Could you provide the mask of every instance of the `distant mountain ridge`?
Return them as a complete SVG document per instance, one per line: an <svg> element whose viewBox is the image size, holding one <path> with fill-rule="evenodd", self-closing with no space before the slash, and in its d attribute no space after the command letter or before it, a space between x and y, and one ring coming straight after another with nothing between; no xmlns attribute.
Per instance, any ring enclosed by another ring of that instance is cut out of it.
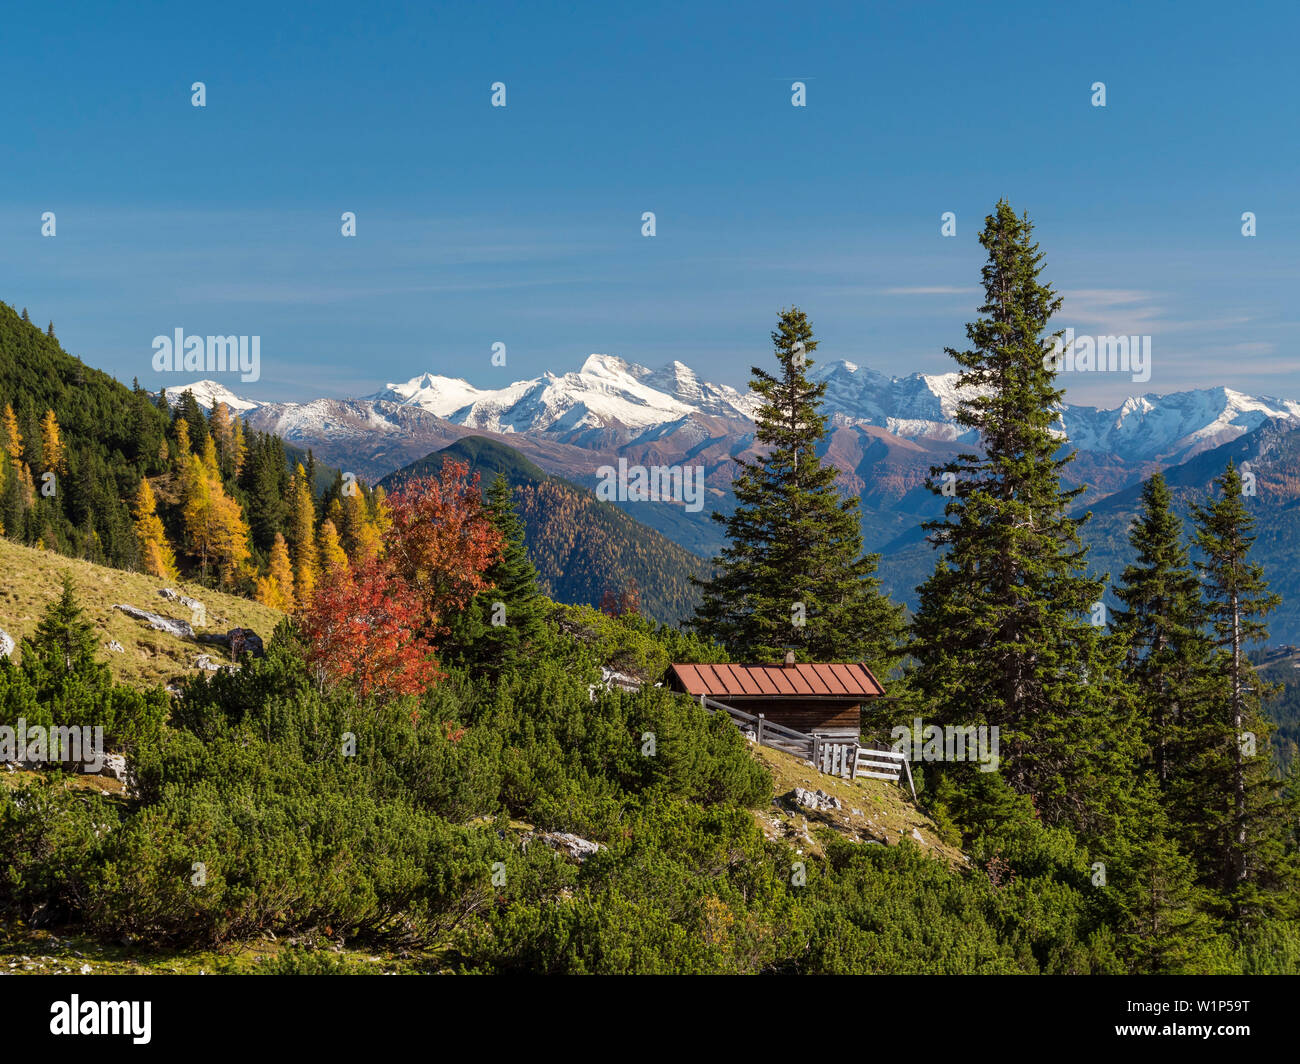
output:
<svg viewBox="0 0 1300 1064"><path fill-rule="evenodd" d="M206 406L218 397L262 427L291 439L319 436L330 423L399 433L417 409L456 426L509 435L530 435L590 448L628 445L693 426L698 439L708 438L708 418L751 426L759 406L756 395L706 381L680 360L655 371L609 354L593 354L575 371L516 381L499 388L480 388L460 378L427 373L352 400L318 399L300 403L259 403L239 397L215 382L201 381L189 386ZM1060 407L1060 431L1078 449L1114 454L1126 460L1176 463L1231 440L1274 418L1300 423L1300 401L1248 394L1222 387L1130 397L1117 407L1105 408L1066 403ZM825 412L849 425L875 426L904 439L967 442L971 434L954 420L961 395L956 373L889 376L846 360L814 364L809 376L826 384Z"/></svg>

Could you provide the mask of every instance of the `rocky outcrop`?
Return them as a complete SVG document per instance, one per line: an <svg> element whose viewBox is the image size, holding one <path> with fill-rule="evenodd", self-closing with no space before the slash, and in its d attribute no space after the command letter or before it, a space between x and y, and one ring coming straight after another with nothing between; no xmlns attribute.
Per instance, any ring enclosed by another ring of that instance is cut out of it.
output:
<svg viewBox="0 0 1300 1064"><path fill-rule="evenodd" d="M15 648L15 641L8 633L0 628L0 658L6 657L10 656Z"/></svg>
<svg viewBox="0 0 1300 1064"><path fill-rule="evenodd" d="M797 786L785 797L792 803L803 808L816 811L837 810L842 809L842 803L839 799L820 790L811 791Z"/></svg>
<svg viewBox="0 0 1300 1064"><path fill-rule="evenodd" d="M128 783L128 772L126 756L122 754L106 753L102 757L99 763L91 762L86 762L81 765L82 774L89 774L107 776L124 783Z"/></svg>
<svg viewBox="0 0 1300 1064"><path fill-rule="evenodd" d="M198 641L227 647L236 660L244 654L259 658L264 656L264 642L252 629L234 628L225 633L203 633L197 636Z"/></svg>
<svg viewBox="0 0 1300 1064"><path fill-rule="evenodd" d="M595 701L598 691L619 691L634 693L642 688L645 681L633 675L602 666L600 683L588 685L589 700Z"/></svg>
<svg viewBox="0 0 1300 1064"><path fill-rule="evenodd" d="M570 833L556 832L535 832L525 835L522 841L522 847L526 850L531 842L535 840L553 848L561 850L580 862L604 848L604 844L592 842Z"/></svg>
<svg viewBox="0 0 1300 1064"><path fill-rule="evenodd" d="M148 624L151 628L184 638L194 639L195 633L189 622L156 613L125 604L115 604L113 608Z"/></svg>
<svg viewBox="0 0 1300 1064"><path fill-rule="evenodd" d="M237 660L247 653L255 658L264 657L265 651L263 641L253 630L244 628L233 628L227 634L228 642L233 656Z"/></svg>
<svg viewBox="0 0 1300 1064"><path fill-rule="evenodd" d="M251 629L233 628L224 634L218 633L196 633L190 622L125 604L115 604L113 608L148 624L151 628L193 641L227 647L236 661L245 655L259 658L265 656L264 643L260 636ZM162 593L171 592L175 602L202 610L201 604L180 594L172 589L162 589ZM197 667L213 672L222 666L206 655L202 655L196 663ZM196 618L201 617L201 613L195 612ZM120 649L111 645L109 649Z"/></svg>
<svg viewBox="0 0 1300 1064"><path fill-rule="evenodd" d="M159 590L160 596L181 606L190 611L192 623L202 625L206 624L206 607L200 601L186 596L174 588L164 588Z"/></svg>

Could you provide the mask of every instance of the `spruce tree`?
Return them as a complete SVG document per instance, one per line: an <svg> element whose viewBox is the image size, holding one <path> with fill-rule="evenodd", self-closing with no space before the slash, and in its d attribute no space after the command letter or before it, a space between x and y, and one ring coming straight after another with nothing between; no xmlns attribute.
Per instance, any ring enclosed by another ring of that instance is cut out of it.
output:
<svg viewBox="0 0 1300 1064"><path fill-rule="evenodd" d="M1085 573L1086 554L1069 507L1082 489L1064 489L1060 472L1074 454L1057 455L1063 444L1052 430L1063 391L1057 387L1048 322L1062 301L1041 278L1043 256L1031 238L1032 224L1002 200L979 238L988 255L982 274L985 297L979 319L967 326L968 350L947 350L961 368L957 423L977 432L981 453L966 453L931 471L930 489L948 499L943 520L926 524L940 556L934 573L919 590L919 607L912 625L915 685L933 724L998 727L1002 773L1015 790L1030 797L1043 820L1095 837L1120 833L1131 811L1135 746L1132 699L1121 675L1121 645L1094 623L1104 584ZM956 766L953 770L969 781L970 766Z"/></svg>
<svg viewBox="0 0 1300 1064"><path fill-rule="evenodd" d="M442 661L476 669L493 676L527 661L540 647L545 637L545 600L538 590L537 572L525 548L525 526L514 508L512 491L505 476L499 471L487 493L486 510L503 539L500 557L484 572L491 588L481 593L450 621L450 633L442 650Z"/></svg>
<svg viewBox="0 0 1300 1064"><path fill-rule="evenodd" d="M269 552L276 534L286 527L290 518L289 476L282 444L279 438L271 435L254 433L250 441L247 459L244 463L239 478L239 485L247 500L249 521L254 546L261 552Z"/></svg>
<svg viewBox="0 0 1300 1064"><path fill-rule="evenodd" d="M1200 584L1183 540L1182 523L1171 507L1171 495L1163 475L1156 473L1143 485L1142 508L1128 535L1137 560L1125 568L1115 593L1124 606L1114 614L1115 629L1126 639L1128 655L1127 670L1139 707L1143 734L1148 736L1153 770L1162 787L1167 788L1185 772L1189 751L1186 735L1188 723L1199 715L1198 701L1207 698L1213 647L1203 631Z"/></svg>
<svg viewBox="0 0 1300 1064"><path fill-rule="evenodd" d="M208 422L202 410L191 390L187 389L182 393L181 398L176 408L173 420L183 419L187 423L191 445L196 451L201 452L204 438L209 435Z"/></svg>
<svg viewBox="0 0 1300 1064"><path fill-rule="evenodd" d="M1190 737L1200 758L1180 803L1197 836L1198 847L1212 862L1208 879L1227 901L1236 919L1248 921L1263 915L1296 912L1295 799L1283 791L1272 760L1269 737L1272 727L1262 710L1262 698L1271 691L1246 655L1246 644L1267 639L1266 616L1281 600L1270 592L1261 567L1248 558L1254 542L1254 519L1244 501L1242 476L1231 461L1216 482L1220 495L1192 508L1206 616L1217 652L1214 700Z"/></svg>
<svg viewBox="0 0 1300 1064"><path fill-rule="evenodd" d="M903 612L882 593L876 573L878 555L863 555L858 498L843 498L836 489L837 469L819 458L817 449L827 438L827 417L818 410L827 384L808 381L809 355L818 346L805 313L794 307L781 313L772 337L779 373L753 367L751 387L762 401L757 415L756 443L765 450L753 459L735 458L739 470L731 485L738 505L730 516L714 515L726 527L729 543L715 560L716 576L698 583L704 595L691 626L702 635L722 643L737 661L767 663L780 660L787 646L803 661L865 661L883 677L900 657Z"/></svg>
<svg viewBox="0 0 1300 1064"><path fill-rule="evenodd" d="M24 509L18 474L10 463L5 459L3 449L0 447L0 527L5 535L15 539L20 536Z"/></svg>
<svg viewBox="0 0 1300 1064"><path fill-rule="evenodd" d="M23 639L23 668L39 669L42 675L56 680L63 677L87 676L95 673L98 665L95 655L95 627L84 618L83 611L76 599L74 584L66 570L62 576L61 597L47 608L33 636Z"/></svg>
<svg viewBox="0 0 1300 1064"><path fill-rule="evenodd" d="M1161 802L1161 791L1153 774L1145 773L1134 795L1133 828L1129 833L1113 838L1105 851L1097 853L1106 874L1103 896L1108 905L1108 923L1116 929L1128 974L1195 974L1207 972L1212 966L1213 925L1205 910L1208 903L1206 891L1197 885L1195 863L1179 848Z"/></svg>

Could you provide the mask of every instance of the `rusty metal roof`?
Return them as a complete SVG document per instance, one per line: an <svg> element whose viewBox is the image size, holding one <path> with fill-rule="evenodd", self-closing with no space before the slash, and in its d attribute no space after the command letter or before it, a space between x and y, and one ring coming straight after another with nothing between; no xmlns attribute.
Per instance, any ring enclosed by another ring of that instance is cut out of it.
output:
<svg viewBox="0 0 1300 1064"><path fill-rule="evenodd" d="M860 663L800 663L792 665L747 666L731 664L672 664L668 677L685 692L694 696L764 698L808 696L822 698L867 698L884 696L884 689L865 665Z"/></svg>

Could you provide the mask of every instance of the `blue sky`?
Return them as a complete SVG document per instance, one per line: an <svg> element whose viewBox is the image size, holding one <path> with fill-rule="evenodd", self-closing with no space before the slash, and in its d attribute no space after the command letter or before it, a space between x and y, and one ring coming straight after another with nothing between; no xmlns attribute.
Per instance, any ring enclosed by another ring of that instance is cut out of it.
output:
<svg viewBox="0 0 1300 1064"><path fill-rule="evenodd" d="M889 373L944 372L979 299L979 225L1000 195L1036 220L1050 279L1067 298L1057 324L1080 332L1152 335L1151 382L1098 373L1067 380L1071 401L1114 404L1128 394L1224 384L1248 392L1300 398L1300 152L1295 47L1300 21L1294 4L894 4L532 3L512 4L7 4L0 52L0 92L6 120L0 167L0 298L54 324L64 347L128 382L177 384L151 369L152 337L173 332L260 335L263 379L231 388L262 400L363 394L426 371L465 377L482 386L578 367L589 352L610 352L654 367L678 357L712 379L743 387L750 365L769 358L768 332L780 307L796 303L810 314L825 358L847 358ZM358 236L340 236L341 212L356 211ZM791 107L792 81L807 83L807 108ZM942 212L957 213L957 237L940 236ZM1258 236L1241 236L1241 212L1256 212ZM190 106L192 82L206 82L207 107ZM56 212L57 236L41 237L41 212ZM494 81L506 83L507 107L489 106ZM1107 107L1091 106L1092 82L1106 82ZM641 236L642 211L656 212L657 236ZM507 367L490 365L493 342L507 344Z"/></svg>

